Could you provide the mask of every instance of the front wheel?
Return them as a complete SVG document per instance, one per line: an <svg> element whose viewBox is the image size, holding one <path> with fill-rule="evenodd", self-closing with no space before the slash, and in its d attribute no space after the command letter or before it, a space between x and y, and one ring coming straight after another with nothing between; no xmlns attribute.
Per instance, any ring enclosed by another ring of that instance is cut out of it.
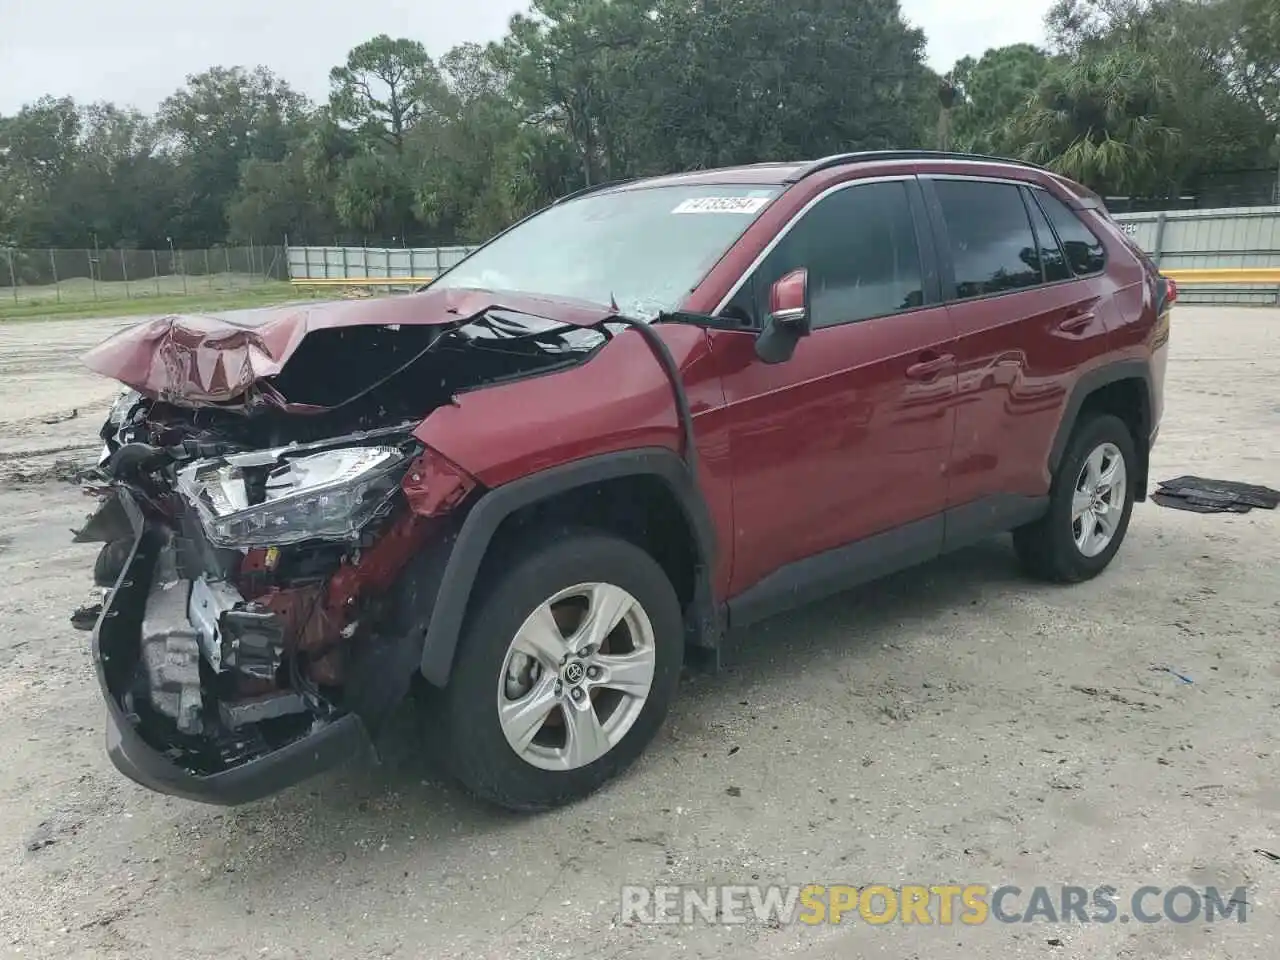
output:
<svg viewBox="0 0 1280 960"><path fill-rule="evenodd" d="M448 687L440 696L447 762L458 779L476 795L511 809L536 811L585 797L624 769L641 753L660 727L677 684L683 647L682 616L676 593L663 570L647 553L627 541L602 533L574 532L527 545L510 565L478 585Z"/></svg>
<svg viewBox="0 0 1280 960"><path fill-rule="evenodd" d="M1048 512L1040 520L1014 531L1014 546L1027 571L1040 578L1061 583L1079 582L1096 576L1111 562L1126 534L1134 501L1134 477L1137 460L1133 437L1126 423L1112 415L1098 415L1077 427L1054 475Z"/></svg>

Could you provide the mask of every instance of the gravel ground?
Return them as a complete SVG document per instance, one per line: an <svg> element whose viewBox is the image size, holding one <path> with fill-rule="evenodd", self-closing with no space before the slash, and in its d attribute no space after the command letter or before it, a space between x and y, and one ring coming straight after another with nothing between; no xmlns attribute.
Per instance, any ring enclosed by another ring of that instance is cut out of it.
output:
<svg viewBox="0 0 1280 960"><path fill-rule="evenodd" d="M0 326L0 616L0 952L31 957L282 958L805 958L1259 958L1277 955L1280 865L1257 850L1280 852L1277 708L1280 704L1278 512L1204 516L1139 505L1120 558L1095 582L1058 589L1021 580L1007 542L995 541L775 622L748 635L721 675L688 679L665 731L630 774L577 807L527 819L479 808L417 761L409 719L392 736L383 766L345 768L257 805L226 811L153 795L118 776L103 753L103 715L85 636L66 620L87 587L94 550L68 540L88 505L76 489L56 479L59 459L88 452L112 387L76 368L76 354L119 324L97 321ZM757 882L1084 884L1249 887L1248 922L1081 925L883 926L647 926L616 922L621 884L749 883ZM1152 480L1190 472L1280 486L1280 311L1177 308L1164 423Z"/></svg>

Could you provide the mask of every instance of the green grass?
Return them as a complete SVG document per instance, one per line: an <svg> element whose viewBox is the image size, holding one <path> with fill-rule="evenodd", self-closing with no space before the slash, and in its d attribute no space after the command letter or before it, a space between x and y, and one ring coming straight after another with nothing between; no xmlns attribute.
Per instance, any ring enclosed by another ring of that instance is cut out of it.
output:
<svg viewBox="0 0 1280 960"><path fill-rule="evenodd" d="M266 306L313 296L284 282L256 280L253 284L219 283L216 275L211 290L208 278L188 278L187 294L183 295L180 278L161 278L160 292L157 296L155 281L130 282L127 298L124 283L98 283L96 300L90 281L64 281L55 292L53 287L18 287L19 295L15 302L12 288L0 288L0 321L89 318L174 313L215 312Z"/></svg>
<svg viewBox="0 0 1280 960"><path fill-rule="evenodd" d="M19 285L16 289L16 300L23 301L48 301L66 303L84 301L108 302L120 299L140 299L149 297L182 296L243 290L279 282L258 275L236 272L223 272L200 276L164 275L148 279L95 281L87 277L69 277L55 284L37 285ZM0 298L15 299L13 288L1 288Z"/></svg>

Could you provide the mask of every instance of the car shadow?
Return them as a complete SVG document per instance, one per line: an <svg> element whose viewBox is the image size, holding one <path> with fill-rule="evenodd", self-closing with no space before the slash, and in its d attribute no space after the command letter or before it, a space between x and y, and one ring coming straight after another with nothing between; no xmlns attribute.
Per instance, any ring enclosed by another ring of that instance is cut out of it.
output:
<svg viewBox="0 0 1280 960"><path fill-rule="evenodd" d="M395 713L378 743L379 762L356 761L274 798L231 812L221 833L228 844L255 843L259 872L287 874L298 868L297 857L328 863L342 861L348 870L366 847L352 837L379 838L392 833L435 846L435 853L502 835L527 836L530 815L507 812L475 800L445 776L436 758L440 748L410 702ZM808 670L830 670L833 655L909 646L920 633L913 628L960 604L977 604L983 595L1016 582L1020 588L1045 589L1023 581L1006 538L986 542L775 618L743 632L730 643L722 670L712 675L686 672L668 724L691 716L729 710L748 686L785 685ZM289 818L291 842L275 852L263 847L258 825L265 819ZM579 807L532 815L554 821L583 815ZM610 792L626 789L626 776L584 803L608 803ZM681 747L662 737L650 748L659 763L664 753ZM384 849L379 841L368 850L371 864Z"/></svg>
<svg viewBox="0 0 1280 960"><path fill-rule="evenodd" d="M910 644L912 623L932 622L940 613L963 604L976 606L983 594L1010 582L1026 583L1007 536L986 541L907 570L876 580L763 622L729 637L722 654L722 675L760 674L760 678L774 683L828 663L835 647L855 650L873 644ZM718 676L712 676L702 685L711 697L716 693Z"/></svg>

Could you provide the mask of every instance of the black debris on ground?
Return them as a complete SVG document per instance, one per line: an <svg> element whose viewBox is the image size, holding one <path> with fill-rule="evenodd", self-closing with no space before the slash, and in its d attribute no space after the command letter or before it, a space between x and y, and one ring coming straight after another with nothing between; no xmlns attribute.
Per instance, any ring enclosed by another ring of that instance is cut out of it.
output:
<svg viewBox="0 0 1280 960"><path fill-rule="evenodd" d="M1175 509L1201 513L1248 513L1252 508L1275 509L1280 502L1280 492L1267 487L1232 481L1216 480L1190 476L1182 476L1175 479L1161 482L1150 498L1159 505Z"/></svg>
<svg viewBox="0 0 1280 960"><path fill-rule="evenodd" d="M86 631L92 630L102 613L103 605L100 601L96 603L87 603L76 609L70 616L70 622L75 629Z"/></svg>
<svg viewBox="0 0 1280 960"><path fill-rule="evenodd" d="M53 835L52 825L47 822L40 824L27 840L27 850L33 852L40 850L48 846L55 844L57 840Z"/></svg>

